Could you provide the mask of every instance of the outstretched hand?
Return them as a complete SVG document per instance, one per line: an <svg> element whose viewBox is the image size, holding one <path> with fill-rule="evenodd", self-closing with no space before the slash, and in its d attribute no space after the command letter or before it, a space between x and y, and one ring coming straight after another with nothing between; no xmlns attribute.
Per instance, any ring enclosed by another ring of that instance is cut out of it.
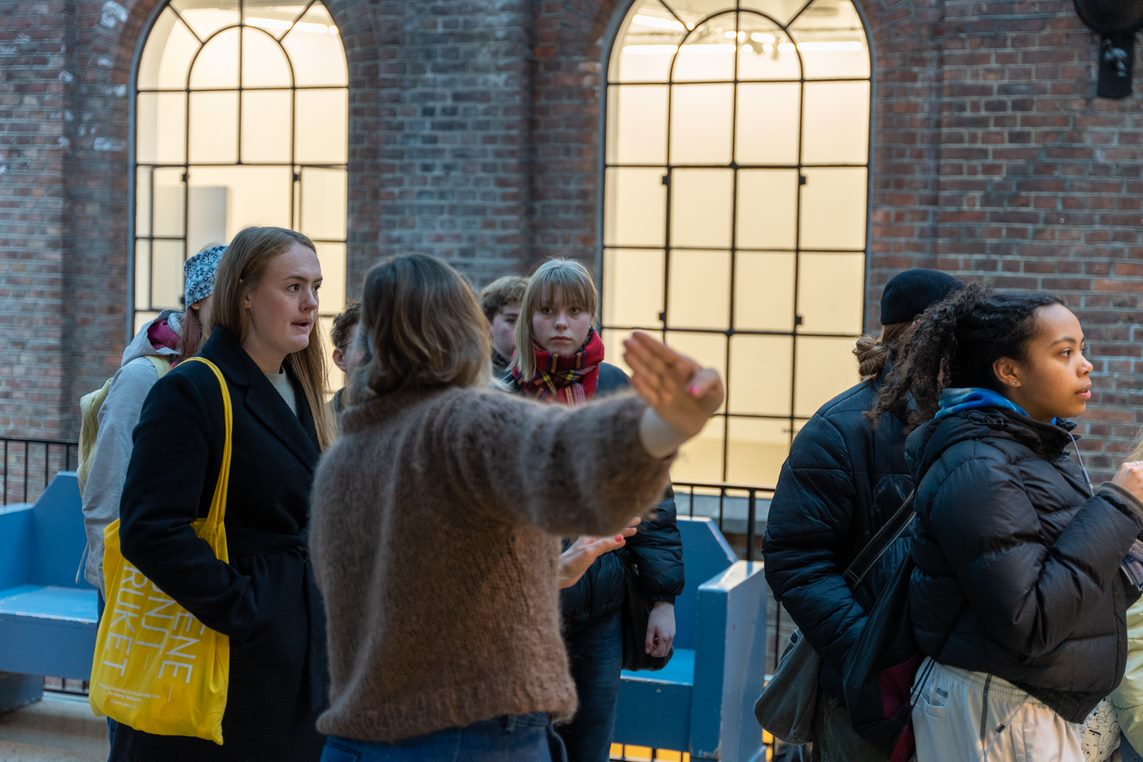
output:
<svg viewBox="0 0 1143 762"><path fill-rule="evenodd" d="M625 546L627 538L636 534L641 517L635 516L630 519L627 525L617 535L599 536L580 536L559 556L558 579L559 589L565 589L577 583L596 560L601 556Z"/></svg>
<svg viewBox="0 0 1143 762"><path fill-rule="evenodd" d="M725 394L722 379L716 370L702 367L690 357L681 354L643 332L636 332L624 342L624 359L632 371L632 385L638 393L656 412L662 420L678 431L684 441L698 434L711 416L722 404Z"/></svg>

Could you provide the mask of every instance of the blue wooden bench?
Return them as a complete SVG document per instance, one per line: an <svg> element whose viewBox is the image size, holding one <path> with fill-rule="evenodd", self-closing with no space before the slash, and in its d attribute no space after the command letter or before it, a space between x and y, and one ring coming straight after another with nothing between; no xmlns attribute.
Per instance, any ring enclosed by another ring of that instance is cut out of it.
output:
<svg viewBox="0 0 1143 762"><path fill-rule="evenodd" d="M97 624L97 592L88 583L75 581L77 567L86 543L83 525L81 502L75 472L60 472L35 504L18 504L0 508L0 713L38 700L42 694L43 676L88 680L90 674Z"/></svg>
<svg viewBox="0 0 1143 762"><path fill-rule="evenodd" d="M740 762L764 759L761 731L754 720L752 705L763 684L766 623L766 590L762 563L739 561L711 518L678 519L683 541L686 589L676 603L677 632L674 657L663 671L623 672L614 739L618 743L689 752L693 760L718 760Z"/></svg>

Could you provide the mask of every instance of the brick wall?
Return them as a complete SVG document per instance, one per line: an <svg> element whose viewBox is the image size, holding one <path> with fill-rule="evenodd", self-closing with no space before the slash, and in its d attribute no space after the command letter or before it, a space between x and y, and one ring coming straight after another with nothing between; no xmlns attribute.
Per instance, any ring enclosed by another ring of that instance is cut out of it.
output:
<svg viewBox="0 0 1143 762"><path fill-rule="evenodd" d="M0 432L53 435L62 427L57 395L66 372L60 363L65 300L62 262L67 204L64 172L69 136L63 117L72 84L65 73L70 52L64 39L71 21L68 4L61 0L6 6L0 34L0 273L0 350L6 359L4 372L0 373Z"/></svg>
<svg viewBox="0 0 1143 762"><path fill-rule="evenodd" d="M961 1L944 3L941 42L939 159L936 264L1001 287L1048 289L1061 295L1083 322L1096 375L1094 402L1078 430L1090 438L1084 450L1100 452L1088 464L1099 477L1109 477L1143 424L1143 206L1143 119L1139 118L1143 81L1137 66L1134 98L1118 101L1095 98L1097 37L1082 26L1069 4L1042 1L978 2Z"/></svg>
<svg viewBox="0 0 1143 762"><path fill-rule="evenodd" d="M1044 0L868 0L862 4L875 57L867 325L876 330L876 299L885 280L903 266L935 266L999 286L1040 287L1059 291L1085 322L1097 368L1097 395L1085 425L1095 473L1104 478L1143 424L1143 342L1138 316L1143 296L1143 126L1139 70L1134 98L1118 102L1095 99L1095 36L1083 28L1068 3ZM625 0L429 0L425 2L328 0L345 42L350 71L349 290L355 296L364 271L381 255L418 250L448 257L478 285L506 272L527 272L543 255L566 254L595 264L599 247L602 79L611 36L629 5ZM50 0L13 6L0 34L0 282L0 348L11 362L0 378L0 429L5 435L76 436L75 401L112 371L127 327L129 121L132 65L140 38L159 1Z"/></svg>
<svg viewBox="0 0 1143 762"><path fill-rule="evenodd" d="M61 435L68 439L78 437L78 398L97 386L118 367L121 349L130 326L129 295L130 252L129 223L133 208L129 194L130 122L134 52L137 39L155 11L156 2L73 2L71 38L73 51L68 64L74 87L67 118L72 133L65 168L68 204L65 218L64 253L64 278L67 301L61 362L67 383L60 390Z"/></svg>
<svg viewBox="0 0 1143 762"><path fill-rule="evenodd" d="M531 248L529 175L530 161L530 3L525 0L411 2L387 0L356 4L353 12L328 3L345 31L351 70L351 189L352 283L356 284L376 257L397 253L426 252L446 257L478 285L515 269ZM367 16L373 40L351 40L352 28Z"/></svg>
<svg viewBox="0 0 1143 762"><path fill-rule="evenodd" d="M1061 294L1083 321L1096 367L1096 397L1079 430L1087 436L1088 465L1097 479L1108 477L1143 426L1143 195L1142 66L1136 66L1136 96L1120 102L1095 99L1096 37L1082 26L1069 4L1037 0L982 2L978 0L859 1L874 52L874 120L866 325L875 331L880 286L897 270L912 266L938 267L998 287L1050 289ZM599 137L602 64L619 18L630 5L619 0L599 3L549 0L538 5L536 41L535 234L539 251L573 253L594 261L598 247L601 146Z"/></svg>

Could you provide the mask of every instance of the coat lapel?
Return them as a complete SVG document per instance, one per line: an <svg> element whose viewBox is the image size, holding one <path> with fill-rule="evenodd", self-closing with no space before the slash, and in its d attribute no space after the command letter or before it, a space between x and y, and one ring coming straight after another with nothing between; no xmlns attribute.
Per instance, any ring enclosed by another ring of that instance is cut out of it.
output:
<svg viewBox="0 0 1143 762"><path fill-rule="evenodd" d="M316 442L316 433L308 435L301 420L291 412L288 406L279 393L264 376L254 381L250 388L245 400L247 409L305 465L311 473L320 454ZM308 414L308 407L304 395L299 392L297 396L297 405L301 414ZM307 416L309 420L309 429L313 431L312 416Z"/></svg>
<svg viewBox="0 0 1143 762"><path fill-rule="evenodd" d="M312 474L320 454L314 421L303 393L295 385L299 415L295 416L278 392L229 331L219 327L212 334L201 354L216 362L230 383L242 388L242 403L252 416L270 433L282 442Z"/></svg>

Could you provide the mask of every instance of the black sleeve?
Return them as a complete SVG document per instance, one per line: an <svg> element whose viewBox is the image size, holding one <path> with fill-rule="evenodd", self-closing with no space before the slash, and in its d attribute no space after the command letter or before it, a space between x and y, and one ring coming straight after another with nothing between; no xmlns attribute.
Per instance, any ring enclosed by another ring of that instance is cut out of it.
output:
<svg viewBox="0 0 1143 762"><path fill-rule="evenodd" d="M192 525L214 493L223 438L218 383L208 368L189 368L173 371L158 382L146 398L134 436L134 442L120 506L121 523L120 536L124 557L163 591L210 628L230 636L245 637L254 626L256 603L250 578L217 558L211 547L196 535ZM217 415L218 423L213 425L211 410ZM206 395L214 395L208 404Z"/></svg>
<svg viewBox="0 0 1143 762"><path fill-rule="evenodd" d="M1121 502L1118 494L1105 487L1078 506L1079 510L1050 545L1045 541L1041 526L1044 518L1026 484L1000 457L968 457L945 475L933 491L933 500L917 513L955 571L970 605L985 625L989 638L1016 656L1033 658L1050 653L1072 634L1076 623L1091 615L1092 608L1104 605L1106 593L1120 573L1120 564L1140 530L1140 517Z"/></svg>
<svg viewBox="0 0 1143 762"><path fill-rule="evenodd" d="M843 671L847 655L863 630L867 615L844 579L843 554L849 540L857 498L849 450L840 430L823 416L814 416L798 435L781 470L775 493L770 505L764 541L765 575L776 599L782 603L817 652L839 674Z"/></svg>
<svg viewBox="0 0 1143 762"><path fill-rule="evenodd" d="M665 601L673 604L677 596L682 593L685 583L682 542L676 519L676 508L673 489L668 486L664 499L641 522L636 533L627 543L628 552L640 570L640 582L654 602Z"/></svg>

